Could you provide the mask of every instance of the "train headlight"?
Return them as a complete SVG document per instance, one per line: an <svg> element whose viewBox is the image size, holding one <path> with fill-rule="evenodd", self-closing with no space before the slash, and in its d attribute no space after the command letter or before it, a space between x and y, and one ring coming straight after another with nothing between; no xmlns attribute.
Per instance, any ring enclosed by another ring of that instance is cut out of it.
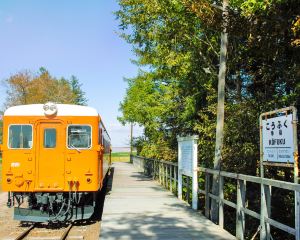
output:
<svg viewBox="0 0 300 240"><path fill-rule="evenodd" d="M51 116L56 114L57 112L57 105L55 103L51 102L48 102L43 105L44 113L47 116Z"/></svg>

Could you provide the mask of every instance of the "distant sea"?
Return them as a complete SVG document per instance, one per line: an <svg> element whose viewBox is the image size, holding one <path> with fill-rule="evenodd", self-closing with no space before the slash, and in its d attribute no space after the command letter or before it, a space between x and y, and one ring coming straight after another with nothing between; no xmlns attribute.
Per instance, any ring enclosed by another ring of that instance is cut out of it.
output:
<svg viewBox="0 0 300 240"><path fill-rule="evenodd" d="M130 152L130 147L112 147L112 152Z"/></svg>

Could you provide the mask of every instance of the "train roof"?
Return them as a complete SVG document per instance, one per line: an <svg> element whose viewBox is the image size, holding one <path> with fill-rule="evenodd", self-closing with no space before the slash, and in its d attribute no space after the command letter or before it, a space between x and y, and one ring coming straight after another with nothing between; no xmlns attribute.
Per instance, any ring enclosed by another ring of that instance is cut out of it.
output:
<svg viewBox="0 0 300 240"><path fill-rule="evenodd" d="M97 110L91 107L78 105L62 104L55 104L57 108L57 111L56 116L99 116ZM9 108L4 112L4 116L45 116L44 105L45 104L30 104L28 105L22 105L14 106Z"/></svg>

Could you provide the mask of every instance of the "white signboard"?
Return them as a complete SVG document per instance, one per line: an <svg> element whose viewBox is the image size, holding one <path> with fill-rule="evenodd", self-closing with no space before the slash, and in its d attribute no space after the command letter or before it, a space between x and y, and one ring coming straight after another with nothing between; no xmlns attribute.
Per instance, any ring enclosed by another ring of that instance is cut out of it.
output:
<svg viewBox="0 0 300 240"><path fill-rule="evenodd" d="M294 163L294 142L293 137L292 114L281 116L268 119L262 121L263 129L262 128L263 142L263 161L278 162L282 162L287 163L285 162Z"/></svg>
<svg viewBox="0 0 300 240"><path fill-rule="evenodd" d="M197 209L198 207L198 172L197 145L198 136L190 136L188 137L179 137L177 138L178 142L178 196L181 200L182 198L182 175L186 175L187 176L192 177L192 205L193 209Z"/></svg>
<svg viewBox="0 0 300 240"><path fill-rule="evenodd" d="M180 160L180 164L179 168L181 169L182 173L188 176L192 177L193 173L193 154L194 140L192 139L193 140L188 140L180 142L179 141L180 154L179 158Z"/></svg>

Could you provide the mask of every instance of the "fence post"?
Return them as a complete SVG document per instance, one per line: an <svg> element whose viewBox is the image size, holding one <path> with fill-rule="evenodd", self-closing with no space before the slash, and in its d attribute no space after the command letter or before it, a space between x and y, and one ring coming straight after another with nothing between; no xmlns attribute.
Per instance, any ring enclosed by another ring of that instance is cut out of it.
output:
<svg viewBox="0 0 300 240"><path fill-rule="evenodd" d="M266 184L261 184L261 206L260 221L261 229L260 236L260 240L269 240L271 239L270 232L270 224L265 221L265 218L269 218L271 215L271 186L265 185Z"/></svg>
<svg viewBox="0 0 300 240"><path fill-rule="evenodd" d="M156 167L155 173L156 175L155 176L158 181L159 181L159 165L158 161L154 161L156 162L155 165L155 169Z"/></svg>
<svg viewBox="0 0 300 240"><path fill-rule="evenodd" d="M296 240L300 240L300 193L296 191L295 192L295 224L296 236L295 234Z"/></svg>
<svg viewBox="0 0 300 240"><path fill-rule="evenodd" d="M199 209L198 208L198 192L199 188L198 177L198 147L197 141L198 137L196 138L194 138L193 149L193 157L192 162L193 166L192 173L192 208L195 210Z"/></svg>
<svg viewBox="0 0 300 240"><path fill-rule="evenodd" d="M168 167L166 163L165 166L165 188L168 189Z"/></svg>
<svg viewBox="0 0 300 240"><path fill-rule="evenodd" d="M169 177L170 190L172 194L173 190L172 192L173 188L172 183L173 185L172 178L172 168L175 166L171 165L169 167L169 175L170 179Z"/></svg>
<svg viewBox="0 0 300 240"><path fill-rule="evenodd" d="M245 206L246 188L246 182L243 180L239 180L238 178L237 183L237 200L236 219L236 235L237 239L241 239L242 240L244 239L245 227L245 214L242 208L246 207Z"/></svg>
<svg viewBox="0 0 300 240"><path fill-rule="evenodd" d="M161 163L161 174L160 172L161 176L161 185L164 186L164 165L165 164Z"/></svg>
<svg viewBox="0 0 300 240"><path fill-rule="evenodd" d="M181 175L180 170L178 167L178 198L182 200L182 173Z"/></svg>
<svg viewBox="0 0 300 240"><path fill-rule="evenodd" d="M165 166L163 162L162 165L162 185L165 186Z"/></svg>
<svg viewBox="0 0 300 240"><path fill-rule="evenodd" d="M222 228L224 228L224 201L223 203L224 195L224 177L220 175L219 178L219 226Z"/></svg>
<svg viewBox="0 0 300 240"><path fill-rule="evenodd" d="M162 167L163 165L162 171L163 169L163 186L166 187L166 174L165 170L166 166L163 162Z"/></svg>
<svg viewBox="0 0 300 240"><path fill-rule="evenodd" d="M153 159L152 163L151 167L152 166L151 172L152 170L152 176L151 174L152 180L154 180L155 170L155 162Z"/></svg>
<svg viewBox="0 0 300 240"><path fill-rule="evenodd" d="M198 187L199 189L198 184L198 171L194 171L192 179L192 207L195 211L196 210L198 209Z"/></svg>
<svg viewBox="0 0 300 240"><path fill-rule="evenodd" d="M144 171L144 175L148 176L148 159L144 159L144 163L143 167Z"/></svg>
<svg viewBox="0 0 300 240"><path fill-rule="evenodd" d="M159 167L158 171L159 177L159 182L161 185L162 180L161 182L162 175L161 177L161 164L162 163L158 162L158 167Z"/></svg>
<svg viewBox="0 0 300 240"><path fill-rule="evenodd" d="M164 186L164 164L162 163L160 163L161 169L160 168L161 173L160 171L161 177L161 185Z"/></svg>
<svg viewBox="0 0 300 240"><path fill-rule="evenodd" d="M210 191L210 178L209 173L205 172L205 215L208 219L210 215L210 199L209 195Z"/></svg>
<svg viewBox="0 0 300 240"><path fill-rule="evenodd" d="M162 180L161 185L163 185L164 187L165 181L165 166L162 162L161 165L161 175L162 177L161 182Z"/></svg>
<svg viewBox="0 0 300 240"><path fill-rule="evenodd" d="M156 172L157 168L156 160L153 161L154 168L153 169L154 173L153 180L155 180L157 175L157 170Z"/></svg>
<svg viewBox="0 0 300 240"><path fill-rule="evenodd" d="M175 189L175 193L178 187L177 173L177 170L175 166L174 167L173 171L174 169L174 175Z"/></svg>
<svg viewBox="0 0 300 240"><path fill-rule="evenodd" d="M162 185L165 186L165 176L166 178L165 173L165 165L166 164L162 163L162 177L163 175L162 181L163 179Z"/></svg>

